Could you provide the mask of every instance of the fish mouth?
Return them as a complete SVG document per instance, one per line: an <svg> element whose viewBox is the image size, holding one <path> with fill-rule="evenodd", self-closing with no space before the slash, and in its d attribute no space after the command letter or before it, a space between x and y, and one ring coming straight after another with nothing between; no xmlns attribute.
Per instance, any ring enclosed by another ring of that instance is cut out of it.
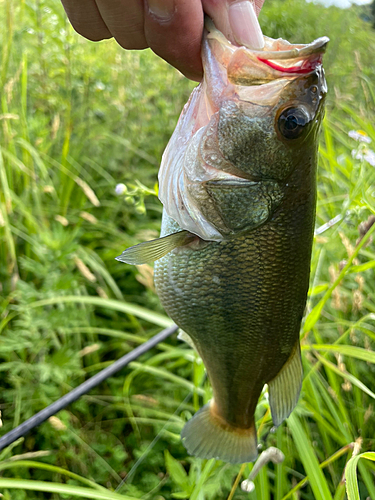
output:
<svg viewBox="0 0 375 500"><path fill-rule="evenodd" d="M210 180L204 181L204 185L212 185L210 184L230 186L234 187L247 185L250 186L258 185L261 180L260 178L255 179L255 178L242 177L227 173L225 173L225 177L221 171L217 170L217 175L212 177Z"/></svg>
<svg viewBox="0 0 375 500"><path fill-rule="evenodd" d="M308 44L292 44L280 38L275 40L264 35L264 46L262 50L232 44L215 26L211 19L206 18L205 25L207 32L207 39L220 64L226 69L228 81L236 85L248 86L259 85L282 78L295 77L312 73L322 64L322 57L329 41L329 37L321 37Z"/></svg>
<svg viewBox="0 0 375 500"><path fill-rule="evenodd" d="M250 173L244 172L235 167L231 164L229 170L222 170L211 165L204 161L202 161L201 166L202 172L204 172L203 177L201 173L201 177L204 183L211 182L222 183L220 184L237 185L242 184L254 185L264 180L264 178Z"/></svg>
<svg viewBox="0 0 375 500"><path fill-rule="evenodd" d="M292 44L282 39L274 39L264 36L265 42L265 48L262 50L256 50L246 49L258 54L259 54L259 58L270 60L275 60L307 58L315 54L322 54L325 52L329 39L327 36L321 37L308 44ZM269 48L271 50L265 50Z"/></svg>
<svg viewBox="0 0 375 500"><path fill-rule="evenodd" d="M278 45L278 50L274 50L252 51L257 53L257 60L273 69L285 73L291 73L304 74L313 72L322 62L322 57L329 41L329 37L320 37L309 44L303 45L300 44L292 45L281 39L275 40L264 37L266 42L267 38L272 46Z"/></svg>
<svg viewBox="0 0 375 500"><path fill-rule="evenodd" d="M236 177L231 175L231 176L225 179L221 178L215 178L209 181L205 181L205 185L211 185L231 187L235 187L252 186L259 184L259 181L252 181L245 178Z"/></svg>

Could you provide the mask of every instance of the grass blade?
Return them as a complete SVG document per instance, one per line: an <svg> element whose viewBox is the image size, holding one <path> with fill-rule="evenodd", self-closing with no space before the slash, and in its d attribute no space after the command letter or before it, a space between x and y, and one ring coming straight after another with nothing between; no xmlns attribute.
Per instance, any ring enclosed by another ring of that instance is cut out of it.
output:
<svg viewBox="0 0 375 500"><path fill-rule="evenodd" d="M302 346L302 350L311 350L327 352L333 352L365 361L371 363L375 363L375 352L362 348L349 345L340 345L334 344L330 345L326 344L314 344L310 346Z"/></svg>
<svg viewBox="0 0 375 500"><path fill-rule="evenodd" d="M319 466L319 463L316 457L312 444L305 431L298 416L294 412L288 419L287 423L292 435L301 460L306 472L309 477L309 483L313 492L315 500L328 500L332 498L325 476Z"/></svg>
<svg viewBox="0 0 375 500"><path fill-rule="evenodd" d="M348 500L360 500L357 479L357 465L360 459L364 458L375 462L375 452L366 452L359 455L352 457L349 461L346 467L345 471L346 485Z"/></svg>
<svg viewBox="0 0 375 500"><path fill-rule="evenodd" d="M38 491L59 494L97 500L137 500L136 498L118 494L110 491L100 491L82 487L66 485L57 483L49 482L27 480L15 479L8 479L0 478L0 488L17 489L32 491Z"/></svg>
<svg viewBox="0 0 375 500"><path fill-rule="evenodd" d="M333 363L327 360L320 355L316 354L317 358L326 366L334 372L344 378L348 380L354 385L356 386L375 400L375 393L371 391L368 387L355 377L345 370L341 370Z"/></svg>
<svg viewBox="0 0 375 500"><path fill-rule="evenodd" d="M34 308L67 303L77 303L93 305L114 310L135 316L148 321L158 326L168 327L173 325L173 321L167 317L139 306L112 299L104 299L100 297L88 296L74 296L58 296L38 301L28 305L28 307Z"/></svg>
<svg viewBox="0 0 375 500"><path fill-rule="evenodd" d="M24 460L12 461L11 460L0 463L0 471L8 469L19 468L34 468L43 470L47 470L55 473L69 477L101 491L107 491L105 488L79 475L65 469L45 463L28 460Z"/></svg>

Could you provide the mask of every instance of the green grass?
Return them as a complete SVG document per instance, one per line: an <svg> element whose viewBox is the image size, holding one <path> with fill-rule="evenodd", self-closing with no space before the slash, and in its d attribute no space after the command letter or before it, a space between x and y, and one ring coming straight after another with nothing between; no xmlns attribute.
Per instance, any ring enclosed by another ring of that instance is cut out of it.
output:
<svg viewBox="0 0 375 500"><path fill-rule="evenodd" d="M171 323L154 292L151 266L134 268L113 260L126 247L158 235L162 207L154 195L160 157L193 85L150 52L125 52L111 40L96 44L83 40L70 29L59 3L48 0L3 0L0 5L0 372L2 433L11 429ZM193 351L171 338L0 454L0 491L6 500L81 498L207 499L261 500L345 498L344 471L347 463L348 499L364 498L375 498L373 451L375 447L375 307L373 301L375 282L374 226L363 236L363 224L375 211L375 167L354 158L351 151L361 147L347 132L361 128L373 141L368 147L375 149L374 109L374 31L358 17L362 10L323 9L299 0L267 1L260 20L266 34L307 42L323 34L332 37L325 64L330 90L321 143L318 182L317 228L339 215L342 219L315 238L310 293L301 338L305 376L300 401L292 415L274 434L265 392L260 400L256 414L260 443L279 447L287 457L282 464L265 466L255 480L255 492L246 494L234 486L248 477L253 464L242 467L188 457L178 435L185 421L211 397L203 365ZM127 192L117 197L114 189L119 182L127 185Z"/></svg>

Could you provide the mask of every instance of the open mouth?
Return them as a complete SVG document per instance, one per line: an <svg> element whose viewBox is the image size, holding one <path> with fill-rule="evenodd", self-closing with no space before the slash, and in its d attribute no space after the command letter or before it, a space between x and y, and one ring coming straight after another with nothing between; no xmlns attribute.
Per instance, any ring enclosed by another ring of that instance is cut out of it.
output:
<svg viewBox="0 0 375 500"><path fill-rule="evenodd" d="M321 37L309 44L303 45L292 45L282 40L275 40L264 37L269 43L265 45L271 45L272 49L276 44L277 50L269 50L257 51L257 60L278 71L290 73L311 73L316 67L322 63L322 57L327 45L329 41L329 37Z"/></svg>
<svg viewBox="0 0 375 500"><path fill-rule="evenodd" d="M292 44L282 39L278 39L276 40L265 36L265 49L256 51L252 49L252 52L255 52L260 55L261 53L263 58L272 60L291 59L303 59L315 54L323 54L329 41L329 37L321 37L308 44Z"/></svg>
<svg viewBox="0 0 375 500"><path fill-rule="evenodd" d="M207 38L212 45L212 49L221 63L226 68L229 81L235 84L247 86L257 85L280 78L312 73L315 69L321 65L323 54L329 41L329 37L321 37L308 44L292 44L282 39L273 39L264 35L264 48L260 50L242 46L237 46L228 41L220 31L218 31L210 19L206 19L205 26L209 33Z"/></svg>

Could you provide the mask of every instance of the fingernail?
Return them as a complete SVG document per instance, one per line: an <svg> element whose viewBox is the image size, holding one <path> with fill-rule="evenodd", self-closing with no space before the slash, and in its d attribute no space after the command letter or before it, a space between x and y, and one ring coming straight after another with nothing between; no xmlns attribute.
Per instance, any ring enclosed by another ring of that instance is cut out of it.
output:
<svg viewBox="0 0 375 500"><path fill-rule="evenodd" d="M264 38L252 3L248 0L244 0L234 3L232 3L229 8L229 20L236 42L241 45L244 45L250 48L259 50L264 48Z"/></svg>
<svg viewBox="0 0 375 500"><path fill-rule="evenodd" d="M174 0L146 0L149 8L149 12L156 17L162 20L166 21L172 18L175 10Z"/></svg>

